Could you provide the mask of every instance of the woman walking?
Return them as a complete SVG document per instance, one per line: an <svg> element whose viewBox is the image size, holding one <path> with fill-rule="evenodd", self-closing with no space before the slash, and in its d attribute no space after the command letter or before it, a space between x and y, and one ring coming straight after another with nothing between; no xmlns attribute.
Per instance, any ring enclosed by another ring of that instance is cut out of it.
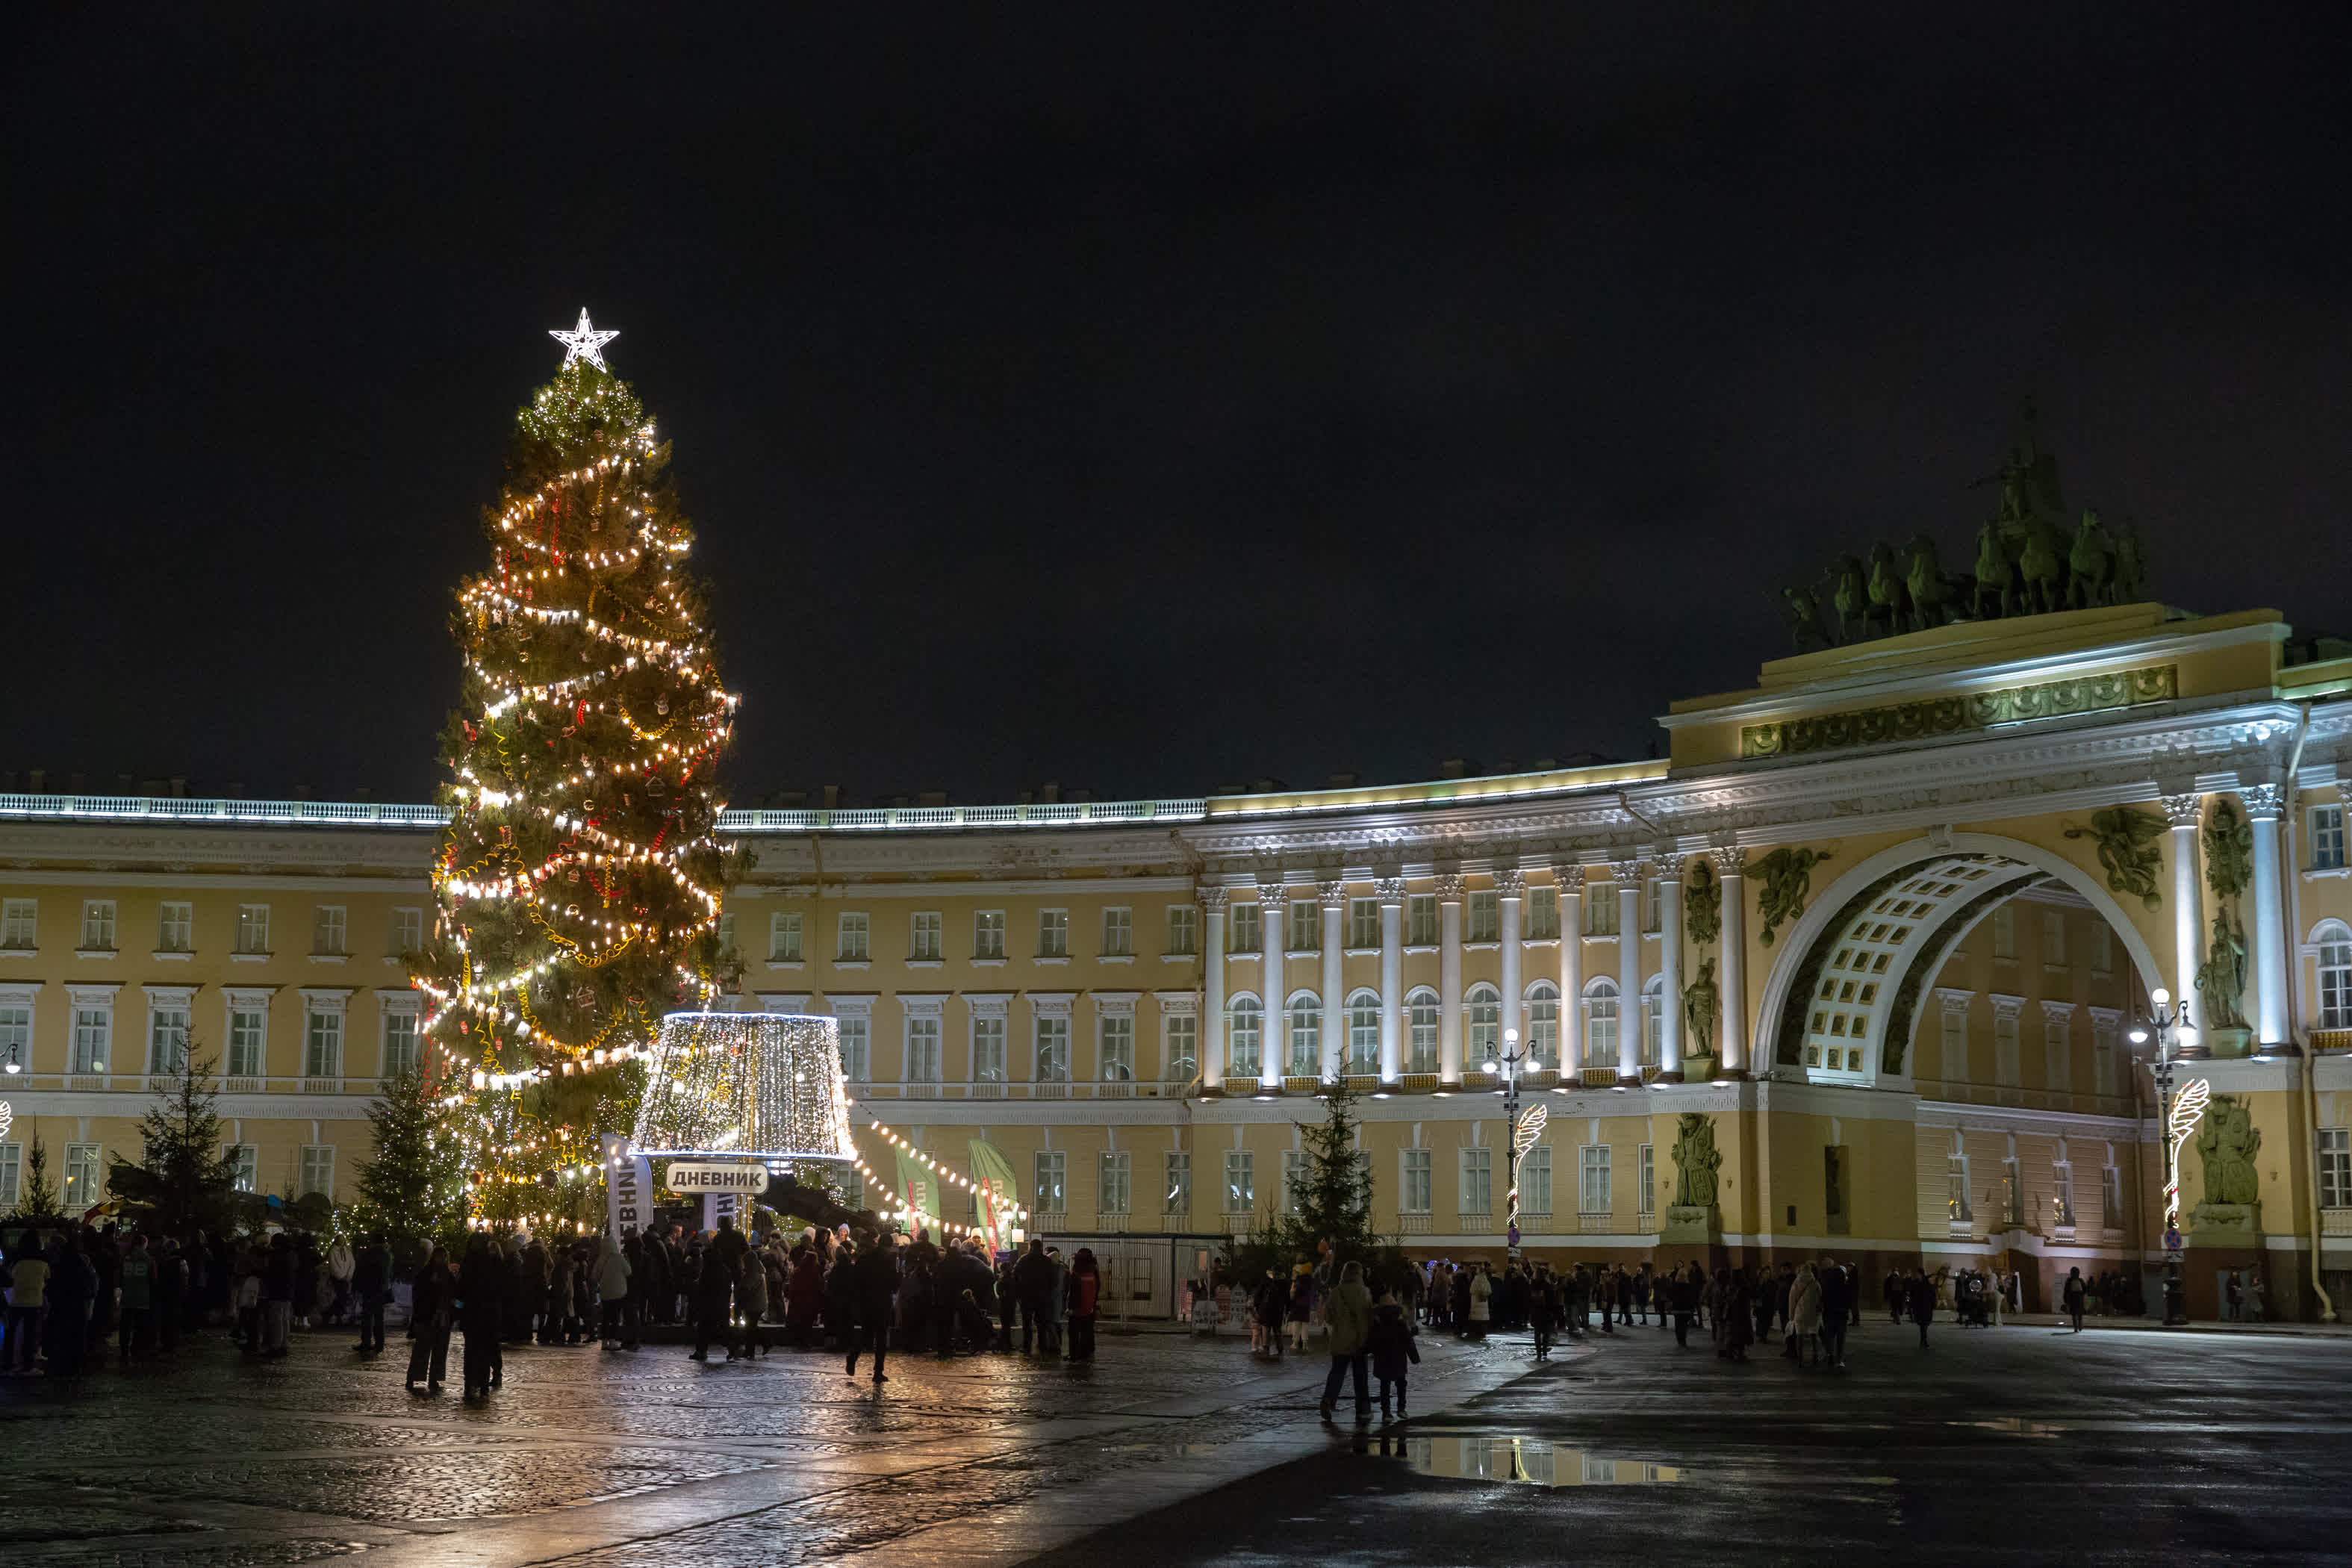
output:
<svg viewBox="0 0 2352 1568"><path fill-rule="evenodd" d="M454 1300L454 1281L445 1248L436 1244L413 1282L410 1328L413 1342L406 1377L407 1392L417 1394L419 1380L426 1382L425 1394L438 1394L444 1384Z"/></svg>

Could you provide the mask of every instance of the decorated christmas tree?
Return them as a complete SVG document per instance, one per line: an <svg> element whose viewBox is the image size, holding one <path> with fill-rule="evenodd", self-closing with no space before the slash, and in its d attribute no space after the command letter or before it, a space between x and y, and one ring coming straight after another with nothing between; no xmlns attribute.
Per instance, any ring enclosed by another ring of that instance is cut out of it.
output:
<svg viewBox="0 0 2352 1568"><path fill-rule="evenodd" d="M492 565L460 588L455 627L464 662L464 698L444 737L449 826L435 874L437 924L415 981L433 1002L425 1024L453 1132L468 1150L477 1217L544 1222L581 1214L598 1163L597 1133L627 1131L643 1072L637 1058L668 1010L706 1005L725 983L718 929L726 861L712 833L721 804L715 773L738 700L720 686L699 586L684 566L693 536L665 477L669 453L633 391L605 368L601 349L615 333L593 330L583 310L558 374L520 412L500 500L485 515Z"/></svg>

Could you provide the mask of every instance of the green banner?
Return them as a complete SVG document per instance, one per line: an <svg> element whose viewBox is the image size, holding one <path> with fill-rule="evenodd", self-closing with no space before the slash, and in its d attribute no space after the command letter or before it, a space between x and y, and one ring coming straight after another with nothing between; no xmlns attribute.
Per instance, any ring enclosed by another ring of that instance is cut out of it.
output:
<svg viewBox="0 0 2352 1568"><path fill-rule="evenodd" d="M1019 1191L1013 1170L1003 1152L985 1140L976 1139L970 1142L971 1163L981 1226L994 1247L1009 1247Z"/></svg>
<svg viewBox="0 0 2352 1568"><path fill-rule="evenodd" d="M918 1159L903 1151L897 1152L898 1186L894 1195L899 1207L919 1217L910 1221L910 1226L929 1225L937 1239L940 1211L938 1175Z"/></svg>

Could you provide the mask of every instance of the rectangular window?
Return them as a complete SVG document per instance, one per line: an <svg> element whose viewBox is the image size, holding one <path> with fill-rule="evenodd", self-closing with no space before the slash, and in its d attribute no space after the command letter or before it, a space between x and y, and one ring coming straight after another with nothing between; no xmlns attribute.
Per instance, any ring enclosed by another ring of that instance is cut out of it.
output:
<svg viewBox="0 0 2352 1568"><path fill-rule="evenodd" d="M1656 1207L1654 1144L1644 1143L1637 1146L1636 1195L1639 1214L1654 1215Z"/></svg>
<svg viewBox="0 0 2352 1568"><path fill-rule="evenodd" d="M1348 946L1353 949L1367 950L1378 948L1381 942L1380 901L1375 899L1354 899L1349 905Z"/></svg>
<svg viewBox="0 0 2352 1568"><path fill-rule="evenodd" d="M1473 942L1493 942L1498 941L1498 895L1495 889L1472 890L1468 895L1466 941Z"/></svg>
<svg viewBox="0 0 2352 1568"><path fill-rule="evenodd" d="M1131 1082L1134 1078L1134 1020L1131 1015L1104 1015L1099 1019L1098 1052L1102 1079L1107 1082Z"/></svg>
<svg viewBox="0 0 2352 1568"><path fill-rule="evenodd" d="M976 913L974 931L974 958L983 960L1003 960L1005 956L1005 942L1006 923L1004 911L1000 910L984 910Z"/></svg>
<svg viewBox="0 0 2352 1568"><path fill-rule="evenodd" d="M1555 939L1559 935L1559 890L1556 887L1540 886L1529 889L1527 909L1525 935L1531 939Z"/></svg>
<svg viewBox="0 0 2352 1568"><path fill-rule="evenodd" d="M2071 1226L2074 1224L2073 1174L2071 1162L2054 1161L2052 1167L2052 1221L2055 1226Z"/></svg>
<svg viewBox="0 0 2352 1568"><path fill-rule="evenodd" d="M22 1145L12 1142L0 1145L0 1205L12 1210L19 1201Z"/></svg>
<svg viewBox="0 0 2352 1568"><path fill-rule="evenodd" d="M2317 1135L2317 1149L2321 1205L2329 1208L2352 1207L2352 1129L2336 1127L2320 1129Z"/></svg>
<svg viewBox="0 0 2352 1568"><path fill-rule="evenodd" d="M331 1145L305 1145L300 1148L298 1196L316 1194L332 1199L334 1185L334 1148Z"/></svg>
<svg viewBox="0 0 2352 1568"><path fill-rule="evenodd" d="M30 951L36 948L37 901L29 899L9 899L0 903L0 950Z"/></svg>
<svg viewBox="0 0 2352 1568"><path fill-rule="evenodd" d="M266 955L269 951L269 907L266 904L240 904L238 908L236 952L254 955Z"/></svg>
<svg viewBox="0 0 2352 1568"><path fill-rule="evenodd" d="M1033 1209L1043 1215L1063 1215L1066 1209L1066 1174L1067 1154L1062 1151L1042 1151L1035 1153L1034 1162L1034 1182Z"/></svg>
<svg viewBox="0 0 2352 1568"><path fill-rule="evenodd" d="M2045 965L2063 966L2066 962L2065 919L2062 911L2046 910L2042 912L2042 961Z"/></svg>
<svg viewBox="0 0 2352 1568"><path fill-rule="evenodd" d="M344 1016L342 1011L314 1007L309 1014L306 1023L304 1077L317 1079L334 1079L341 1076Z"/></svg>
<svg viewBox="0 0 2352 1568"><path fill-rule="evenodd" d="M190 1027L189 1009L184 1005L164 1004L151 1008L151 1039L147 1071L152 1075L177 1075L184 1069L187 1058Z"/></svg>
<svg viewBox="0 0 2352 1568"><path fill-rule="evenodd" d="M1282 1151L1281 1186L1279 1195L1281 1213L1295 1214L1298 1210L1307 1178L1307 1156L1304 1150L1293 1149Z"/></svg>
<svg viewBox="0 0 2352 1568"><path fill-rule="evenodd" d="M1255 954L1260 951L1260 910L1256 904L1243 904L1231 907L1228 951L1231 954Z"/></svg>
<svg viewBox="0 0 2352 1568"><path fill-rule="evenodd" d="M1580 1213L1586 1215L1607 1215L1612 1210L1611 1148L1604 1144L1590 1144L1580 1148Z"/></svg>
<svg viewBox="0 0 2352 1568"><path fill-rule="evenodd" d="M1969 1178L1967 1156L1957 1149L1947 1156L1947 1182L1948 1214L1950 1220L1964 1223L1973 1218L1969 1197Z"/></svg>
<svg viewBox="0 0 2352 1568"><path fill-rule="evenodd" d="M1407 925L1406 944L1415 946L1435 946L1438 941L1437 900L1433 894L1416 894L1408 896L1406 907Z"/></svg>
<svg viewBox="0 0 2352 1568"><path fill-rule="evenodd" d="M1587 935L1602 936L1618 934L1618 912L1617 884L1612 881L1593 887L1584 900L1584 929Z"/></svg>
<svg viewBox="0 0 2352 1568"><path fill-rule="evenodd" d="M2011 1226L2021 1225L2023 1221L2021 1209L2022 1191L2019 1163L2013 1157L2003 1161L2001 1181L2000 1207L2004 1223Z"/></svg>
<svg viewBox="0 0 2352 1568"><path fill-rule="evenodd" d="M973 1080L982 1083L1002 1083L1006 1081L1006 1019L999 1015L976 1016L972 1021Z"/></svg>
<svg viewBox="0 0 2352 1568"><path fill-rule="evenodd" d="M1320 950L1319 904L1307 901L1294 901L1289 904L1289 951L1312 953Z"/></svg>
<svg viewBox="0 0 2352 1568"><path fill-rule="evenodd" d="M346 954L348 951L347 935L347 910L344 906L322 905L315 909L313 954L331 956Z"/></svg>
<svg viewBox="0 0 2352 1568"><path fill-rule="evenodd" d="M403 1008L384 1015L384 1041L382 1076L387 1079L394 1079L418 1070L418 1014Z"/></svg>
<svg viewBox="0 0 2352 1568"><path fill-rule="evenodd" d="M840 962L864 962L869 960L869 917L866 912L845 911L838 917L836 960Z"/></svg>
<svg viewBox="0 0 2352 1568"><path fill-rule="evenodd" d="M1198 1018L1194 1014L1167 1014L1163 1017L1163 1047L1166 1077L1170 1082L1187 1082L1198 1073Z"/></svg>
<svg viewBox="0 0 2352 1568"><path fill-rule="evenodd" d="M62 1205L68 1214L78 1214L96 1204L101 1195L101 1148L97 1143L68 1143L66 1150Z"/></svg>
<svg viewBox="0 0 2352 1568"><path fill-rule="evenodd" d="M2343 868L2347 863L2344 806L2339 804L2315 805L2311 811L2312 867L2315 869Z"/></svg>
<svg viewBox="0 0 2352 1568"><path fill-rule="evenodd" d="M223 1152L233 1191L250 1194L257 1190L258 1147L250 1143L225 1146Z"/></svg>
<svg viewBox="0 0 2352 1568"><path fill-rule="evenodd" d="M1967 1015L1964 1009L1947 1007L1941 1013L1941 1079L1948 1085L1967 1082L1967 1050L1968 1037Z"/></svg>
<svg viewBox="0 0 2352 1568"><path fill-rule="evenodd" d="M2105 977L2112 974L2114 964L2114 940L2112 928L2101 920L2094 926L2093 969L2095 975Z"/></svg>
<svg viewBox="0 0 2352 1568"><path fill-rule="evenodd" d="M2045 1021L2045 1068L2047 1088L2053 1091L2064 1092L2071 1090L2072 1049L2069 1026L2066 1019L2048 1017Z"/></svg>
<svg viewBox="0 0 2352 1568"><path fill-rule="evenodd" d="M1224 1182L1224 1213L1231 1215L1244 1215L1253 1211L1255 1205L1254 1153L1246 1150L1227 1150L1223 1158Z"/></svg>
<svg viewBox="0 0 2352 1568"><path fill-rule="evenodd" d="M1198 952L1197 910L1192 905L1170 906L1167 910L1168 953L1171 955L1195 955Z"/></svg>
<svg viewBox="0 0 2352 1568"><path fill-rule="evenodd" d="M1483 1147L1462 1149L1459 1155L1459 1196L1458 1212L1466 1215L1482 1215L1491 1214L1493 1205L1493 1151Z"/></svg>
<svg viewBox="0 0 2352 1568"><path fill-rule="evenodd" d="M2019 1017L2014 1013L1997 1013L1995 1022L1996 1084L2013 1088L2020 1084L2021 1061Z"/></svg>
<svg viewBox="0 0 2352 1568"><path fill-rule="evenodd" d="M1039 957L1066 957L1068 953L1068 912L1063 910L1045 910L1040 911L1037 952Z"/></svg>
<svg viewBox="0 0 2352 1568"><path fill-rule="evenodd" d="M719 953L730 956L736 954L736 940L735 915L733 911L726 911L719 914L715 935Z"/></svg>
<svg viewBox="0 0 2352 1568"><path fill-rule="evenodd" d="M909 957L911 961L925 962L941 961L943 954L943 914L937 911L918 911L910 916Z"/></svg>
<svg viewBox="0 0 2352 1568"><path fill-rule="evenodd" d="M193 951L193 906L191 902L167 900L160 904L158 942L158 951L165 952L185 952Z"/></svg>
<svg viewBox="0 0 2352 1568"><path fill-rule="evenodd" d="M1191 1189L1192 1173L1190 1152L1186 1151L1172 1151L1164 1157L1163 1211L1172 1215L1189 1215L1192 1196Z"/></svg>
<svg viewBox="0 0 2352 1568"><path fill-rule="evenodd" d="M424 921L422 909L410 907L394 908L391 913L391 947L393 954L399 957L412 957L420 953L424 946Z"/></svg>
<svg viewBox="0 0 2352 1568"><path fill-rule="evenodd" d="M29 1066L29 1049L32 1013L29 1002L16 1000L0 1001L0 1068L12 1068L20 1072Z"/></svg>
<svg viewBox="0 0 2352 1568"><path fill-rule="evenodd" d="M1408 1149L1402 1152L1399 1208L1402 1214L1426 1215L1431 1212L1433 1189L1433 1153L1427 1149Z"/></svg>
<svg viewBox="0 0 2352 1568"><path fill-rule="evenodd" d="M1103 912L1102 955L1108 957L1125 957L1133 954L1132 911L1126 908L1107 908Z"/></svg>
<svg viewBox="0 0 2352 1568"><path fill-rule="evenodd" d="M871 1081L871 1020L866 1015L838 1016L836 1020L839 1043L845 1076L852 1083L864 1084Z"/></svg>
<svg viewBox="0 0 2352 1568"><path fill-rule="evenodd" d="M1130 1211L1132 1154L1127 1151L1109 1151L1100 1155L1098 1164L1098 1214L1105 1215L1124 1215Z"/></svg>
<svg viewBox="0 0 2352 1568"><path fill-rule="evenodd" d="M226 1075L233 1077L261 1077L264 1073L264 1055L266 1034L266 1010L259 1004L236 1003L230 1007Z"/></svg>
<svg viewBox="0 0 2352 1568"><path fill-rule="evenodd" d="M116 903L110 900L92 900L84 901L80 950L94 952L111 952L115 950Z"/></svg>
<svg viewBox="0 0 2352 1568"><path fill-rule="evenodd" d="M2109 1229L2121 1229L2124 1224L2120 1169L2109 1163L2101 1170L2103 1226Z"/></svg>
<svg viewBox="0 0 2352 1568"><path fill-rule="evenodd" d="M1992 936L1993 956L2000 960L2014 960L2016 952L2014 906L2005 902L1995 910L1992 921Z"/></svg>
<svg viewBox="0 0 2352 1568"><path fill-rule="evenodd" d="M927 1015L909 1016L906 1022L906 1081L916 1084L937 1084L942 1077L942 1044L940 1017Z"/></svg>
<svg viewBox="0 0 2352 1568"><path fill-rule="evenodd" d="M1517 1175L1523 1213L1549 1216L1553 1208L1553 1186L1550 1146L1539 1143L1530 1147L1518 1162Z"/></svg>
<svg viewBox="0 0 2352 1568"><path fill-rule="evenodd" d="M797 911L777 911L771 914L768 960L772 963L798 963L803 961L803 915Z"/></svg>
<svg viewBox="0 0 2352 1568"><path fill-rule="evenodd" d="M70 1071L76 1074L105 1073L110 1051L111 1007L102 1004L85 1004L76 1005L73 1015L73 1030Z"/></svg>
<svg viewBox="0 0 2352 1568"><path fill-rule="evenodd" d="M1066 1083L1070 1081L1070 1019L1066 1016L1046 1016L1035 1019L1035 1078L1038 1082Z"/></svg>

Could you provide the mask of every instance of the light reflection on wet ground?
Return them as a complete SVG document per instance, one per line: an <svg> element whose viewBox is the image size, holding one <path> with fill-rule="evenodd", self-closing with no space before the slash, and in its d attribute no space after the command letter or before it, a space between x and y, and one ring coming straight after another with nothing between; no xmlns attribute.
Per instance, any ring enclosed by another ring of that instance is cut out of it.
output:
<svg viewBox="0 0 2352 1568"><path fill-rule="evenodd" d="M1520 1436L1425 1436L1385 1431L1357 1442L1355 1451L1383 1459L1394 1457L1409 1469L1424 1476L1469 1481L1518 1483L1547 1487L1635 1485L1682 1481L1688 1473L1683 1467L1613 1457L1559 1447L1548 1439Z"/></svg>

